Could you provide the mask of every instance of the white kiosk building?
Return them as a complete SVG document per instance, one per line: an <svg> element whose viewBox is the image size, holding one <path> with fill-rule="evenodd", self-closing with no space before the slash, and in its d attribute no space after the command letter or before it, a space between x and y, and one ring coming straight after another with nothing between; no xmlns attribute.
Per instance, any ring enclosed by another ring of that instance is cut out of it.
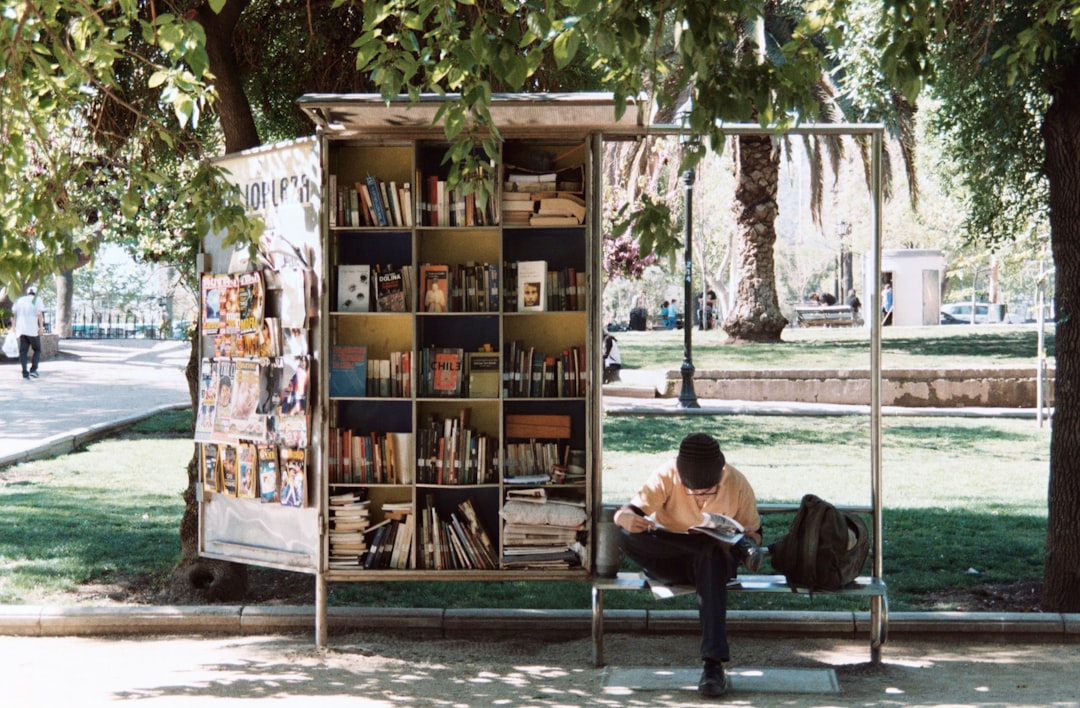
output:
<svg viewBox="0 0 1080 708"><path fill-rule="evenodd" d="M940 323L941 293L945 263L943 251L936 249L885 249L881 255L881 288L891 283L893 294L893 316L891 324L895 326L913 326L936 325ZM873 282L874 270L868 252L864 259L864 307L872 301L872 295L877 284ZM864 313L868 323L870 313Z"/></svg>

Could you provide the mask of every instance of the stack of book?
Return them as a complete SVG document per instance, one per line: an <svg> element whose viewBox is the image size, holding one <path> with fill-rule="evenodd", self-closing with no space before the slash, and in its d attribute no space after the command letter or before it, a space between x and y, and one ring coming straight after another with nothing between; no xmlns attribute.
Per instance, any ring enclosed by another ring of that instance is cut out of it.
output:
<svg viewBox="0 0 1080 708"><path fill-rule="evenodd" d="M583 549L578 536L585 529L586 517L583 500L549 497L543 488L511 489L507 491L507 500L500 514L504 518L502 567L517 569L564 569L580 565Z"/></svg>
<svg viewBox="0 0 1080 708"><path fill-rule="evenodd" d="M536 209L536 201L533 194L528 192L504 191L502 199L502 216L504 225L508 226L523 225L528 225Z"/></svg>
<svg viewBox="0 0 1080 708"><path fill-rule="evenodd" d="M329 496L329 568L358 568L362 557L368 549L365 539L365 533L369 525L369 502L356 493L347 493Z"/></svg>
<svg viewBox="0 0 1080 708"><path fill-rule="evenodd" d="M537 196L535 213L530 215L529 224L535 226L575 226L583 224L585 220L585 201L579 196L566 192L555 192L538 194Z"/></svg>

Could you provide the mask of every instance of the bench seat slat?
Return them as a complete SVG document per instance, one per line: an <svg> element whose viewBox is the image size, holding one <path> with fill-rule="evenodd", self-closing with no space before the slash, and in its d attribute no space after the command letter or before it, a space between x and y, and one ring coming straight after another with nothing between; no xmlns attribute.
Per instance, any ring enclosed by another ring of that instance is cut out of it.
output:
<svg viewBox="0 0 1080 708"><path fill-rule="evenodd" d="M755 592L780 592L808 594L808 590L804 588L793 588L788 585L783 575L741 575L727 584L730 591ZM653 586L643 574L631 572L619 572L615 578L595 578L592 586L600 590L652 590ZM873 596L885 595L887 587L884 580L868 576L860 576L847 586L839 590L815 590L814 593L840 595ZM684 594L681 587L676 586L671 589L670 595Z"/></svg>

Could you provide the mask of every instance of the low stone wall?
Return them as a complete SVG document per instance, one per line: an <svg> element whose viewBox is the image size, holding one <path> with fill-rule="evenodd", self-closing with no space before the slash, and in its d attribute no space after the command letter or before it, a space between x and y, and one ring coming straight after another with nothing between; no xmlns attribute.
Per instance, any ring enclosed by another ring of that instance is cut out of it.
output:
<svg viewBox="0 0 1080 708"><path fill-rule="evenodd" d="M881 405L913 407L980 407L1035 408L1037 400L1037 371L1033 368L1001 368L941 370L891 369L882 371ZM870 405L870 374L868 370L776 370L752 371L697 370L694 377L695 391L699 398L712 399ZM660 396L678 397L681 387L681 374L677 370L668 372ZM1054 369L1048 368L1045 406L1053 406Z"/></svg>

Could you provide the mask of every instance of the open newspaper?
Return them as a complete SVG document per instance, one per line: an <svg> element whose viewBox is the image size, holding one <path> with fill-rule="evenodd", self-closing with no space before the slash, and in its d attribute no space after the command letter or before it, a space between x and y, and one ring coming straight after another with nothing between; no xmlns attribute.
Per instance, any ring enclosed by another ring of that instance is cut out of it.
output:
<svg viewBox="0 0 1080 708"><path fill-rule="evenodd" d="M689 528L686 533L703 534L723 543L733 545L743 538L745 531L743 525L736 520L723 514L704 512L702 522ZM671 530L658 523L657 528L671 532ZM650 517L654 522L656 517Z"/></svg>
<svg viewBox="0 0 1080 708"><path fill-rule="evenodd" d="M723 514L713 513L703 513L703 522L688 529L688 533L698 533L707 535L726 544L733 545L743 538L745 531L743 525L734 519Z"/></svg>

